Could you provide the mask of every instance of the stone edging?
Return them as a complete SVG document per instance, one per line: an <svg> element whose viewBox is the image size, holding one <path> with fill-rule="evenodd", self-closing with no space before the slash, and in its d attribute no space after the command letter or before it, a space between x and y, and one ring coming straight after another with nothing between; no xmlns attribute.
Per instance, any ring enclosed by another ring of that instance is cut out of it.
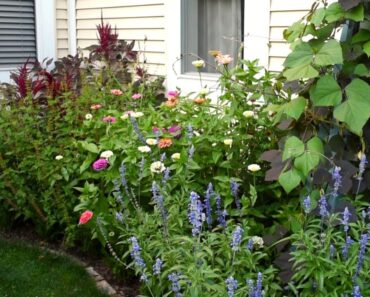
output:
<svg viewBox="0 0 370 297"><path fill-rule="evenodd" d="M110 296L117 297L115 296L120 296L122 295L117 295L117 291L96 271L93 267L88 265L88 264L72 255L65 253L65 252L53 250L49 248L45 247L41 247L41 249L43 249L55 255L67 257L71 259L75 262L83 267L84 267L87 272L95 281L98 289L103 292L109 295Z"/></svg>

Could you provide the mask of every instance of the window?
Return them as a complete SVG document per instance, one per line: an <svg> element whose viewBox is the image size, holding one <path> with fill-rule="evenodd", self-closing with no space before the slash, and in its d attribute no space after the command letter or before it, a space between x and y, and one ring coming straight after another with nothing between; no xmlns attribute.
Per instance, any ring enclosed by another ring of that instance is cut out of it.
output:
<svg viewBox="0 0 370 297"><path fill-rule="evenodd" d="M214 65L214 59L209 53L210 50L218 50L225 54L230 54L236 61L243 35L243 24L244 4L244 0L182 0L181 4L182 18L182 55L183 59L182 66L182 73L193 72L194 68L191 62L197 59L194 55L197 55L211 65ZM214 68L210 66L206 66L202 71L207 72L215 72Z"/></svg>
<svg viewBox="0 0 370 297"><path fill-rule="evenodd" d="M37 54L36 45L35 13L35 5L34 0L17 0L9 1L0 0L0 68L13 68L23 63L30 58L36 58Z"/></svg>

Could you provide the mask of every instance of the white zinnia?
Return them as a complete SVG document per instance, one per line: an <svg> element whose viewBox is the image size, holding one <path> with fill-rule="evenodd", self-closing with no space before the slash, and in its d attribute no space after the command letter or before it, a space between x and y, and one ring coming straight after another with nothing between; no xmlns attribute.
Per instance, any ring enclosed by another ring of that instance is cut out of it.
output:
<svg viewBox="0 0 370 297"><path fill-rule="evenodd" d="M141 117L145 114L142 112L133 112L135 113L131 114L132 117L137 118Z"/></svg>
<svg viewBox="0 0 370 297"><path fill-rule="evenodd" d="M148 145L153 146L158 144L158 141L155 139L149 138L151 139L147 139L146 142Z"/></svg>
<svg viewBox="0 0 370 297"><path fill-rule="evenodd" d="M100 156L101 158L108 159L114 155L114 153L110 150L106 150L108 151L103 151Z"/></svg>
<svg viewBox="0 0 370 297"><path fill-rule="evenodd" d="M151 172L154 173L158 173L158 174L163 172L166 168L162 162L158 161L157 161L153 163L152 163L150 167Z"/></svg>
<svg viewBox="0 0 370 297"><path fill-rule="evenodd" d="M262 238L258 236L254 236L250 239L252 240L254 245L260 247L258 248L262 248L264 244L263 238Z"/></svg>
<svg viewBox="0 0 370 297"><path fill-rule="evenodd" d="M248 165L248 167L247 167L249 171L254 172L256 172L262 169L261 168L258 164L250 164L252 165Z"/></svg>
<svg viewBox="0 0 370 297"><path fill-rule="evenodd" d="M62 160L63 158L63 156L62 155L58 155L54 158L57 160Z"/></svg>
<svg viewBox="0 0 370 297"><path fill-rule="evenodd" d="M93 117L93 115L89 113L85 115L85 119L87 120L91 120Z"/></svg>
<svg viewBox="0 0 370 297"><path fill-rule="evenodd" d="M179 160L181 156L181 154L179 153L175 153L171 155L171 159L174 160Z"/></svg>
<svg viewBox="0 0 370 297"><path fill-rule="evenodd" d="M205 61L203 60L196 60L192 62L192 65L197 68L201 68L204 67L205 63Z"/></svg>
<svg viewBox="0 0 370 297"><path fill-rule="evenodd" d="M231 147L233 143L233 140L231 139L225 139L224 142L224 144L230 146Z"/></svg>
<svg viewBox="0 0 370 297"><path fill-rule="evenodd" d="M120 117L122 120L126 120L129 116L128 114L125 114Z"/></svg>
<svg viewBox="0 0 370 297"><path fill-rule="evenodd" d="M209 90L205 88L204 88L199 91L199 95L201 95L206 96L209 92Z"/></svg>
<svg viewBox="0 0 370 297"><path fill-rule="evenodd" d="M245 118L249 118L254 116L254 112L249 110L243 112L243 115Z"/></svg>
<svg viewBox="0 0 370 297"><path fill-rule="evenodd" d="M147 153L151 152L151 148L148 146L140 146L139 145L138 150L143 153Z"/></svg>

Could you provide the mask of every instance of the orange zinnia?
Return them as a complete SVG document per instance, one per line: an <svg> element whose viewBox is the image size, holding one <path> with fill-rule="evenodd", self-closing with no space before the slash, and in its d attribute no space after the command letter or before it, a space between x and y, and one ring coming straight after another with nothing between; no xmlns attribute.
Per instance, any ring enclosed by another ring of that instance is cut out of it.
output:
<svg viewBox="0 0 370 297"><path fill-rule="evenodd" d="M192 101L195 101L193 102L200 105L205 103L206 101L206 99L204 98L196 98Z"/></svg>
<svg viewBox="0 0 370 297"><path fill-rule="evenodd" d="M174 97L169 97L167 101L165 103L166 106L171 107L175 107L178 103L179 102L178 98Z"/></svg>
<svg viewBox="0 0 370 297"><path fill-rule="evenodd" d="M173 142L172 143L172 139L168 138L163 138L159 140L158 146L160 149L167 148L171 146Z"/></svg>

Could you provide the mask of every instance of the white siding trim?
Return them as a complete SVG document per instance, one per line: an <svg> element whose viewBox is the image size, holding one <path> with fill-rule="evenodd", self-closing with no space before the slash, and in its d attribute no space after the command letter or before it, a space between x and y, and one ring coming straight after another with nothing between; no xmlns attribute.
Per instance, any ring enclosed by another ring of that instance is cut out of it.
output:
<svg viewBox="0 0 370 297"><path fill-rule="evenodd" d="M259 64L267 69L269 65L269 47L270 25L270 7L271 3L270 0L266 0L250 1L246 0L245 3L244 32L245 35L244 40L245 50L244 55L245 59L250 60L259 59Z"/></svg>
<svg viewBox="0 0 370 297"><path fill-rule="evenodd" d="M68 0L68 5L67 3L68 9L68 39L69 53L74 56L77 52L77 42L76 15L76 0Z"/></svg>
<svg viewBox="0 0 370 297"><path fill-rule="evenodd" d="M15 68L1 68L0 71L0 83L9 83L10 81L10 73L11 71L15 71L17 69Z"/></svg>
<svg viewBox="0 0 370 297"><path fill-rule="evenodd" d="M56 58L56 52L57 48L56 43L56 5L55 0L44 1L42 0L35 0L36 29L37 51L38 60L41 61L46 58Z"/></svg>
<svg viewBox="0 0 370 297"><path fill-rule="evenodd" d="M167 89L174 89L177 84L177 76L181 74L181 63L180 59L181 51L181 0L165 0L165 31L166 36L165 40L167 57L166 70L166 77Z"/></svg>

